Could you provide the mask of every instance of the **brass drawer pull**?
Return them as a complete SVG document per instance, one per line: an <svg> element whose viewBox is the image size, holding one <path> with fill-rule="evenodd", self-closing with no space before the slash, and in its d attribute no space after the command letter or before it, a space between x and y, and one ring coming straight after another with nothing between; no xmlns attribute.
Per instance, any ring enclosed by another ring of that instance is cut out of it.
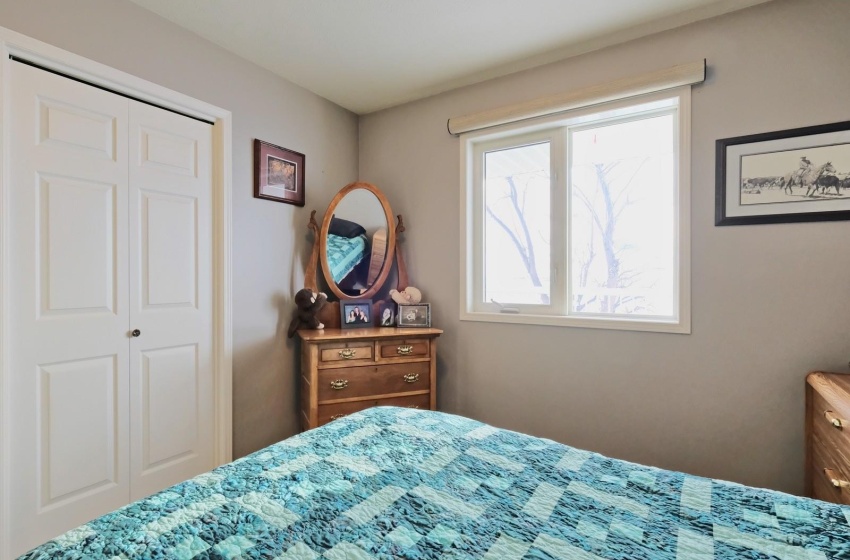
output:
<svg viewBox="0 0 850 560"><path fill-rule="evenodd" d="M339 354L340 358L345 359L352 359L354 358L356 354L356 350L347 348L339 351Z"/></svg>
<svg viewBox="0 0 850 560"><path fill-rule="evenodd" d="M824 415L828 422L838 429L843 429L846 421L842 419L835 416L832 410L824 411Z"/></svg>
<svg viewBox="0 0 850 560"><path fill-rule="evenodd" d="M412 345L401 345L397 347L397 353L400 355L408 355L412 354L414 349Z"/></svg>
<svg viewBox="0 0 850 560"><path fill-rule="evenodd" d="M421 408L417 405L408 405L407 408L414 409L418 409Z"/></svg>
<svg viewBox="0 0 850 560"><path fill-rule="evenodd" d="M335 414L330 417L330 421L333 421L341 418L347 416L346 414Z"/></svg>
<svg viewBox="0 0 850 560"><path fill-rule="evenodd" d="M345 389L348 385L349 381L344 379L341 379L337 380L332 380L330 383L331 388L335 390L340 390Z"/></svg>
<svg viewBox="0 0 850 560"><path fill-rule="evenodd" d="M417 373L408 373L403 376L404 381L407 383L414 383L418 381L419 379L419 374Z"/></svg>
<svg viewBox="0 0 850 560"><path fill-rule="evenodd" d="M850 487L850 482L837 478L833 470L828 468L824 468L824 472L833 487L838 488L845 488Z"/></svg>

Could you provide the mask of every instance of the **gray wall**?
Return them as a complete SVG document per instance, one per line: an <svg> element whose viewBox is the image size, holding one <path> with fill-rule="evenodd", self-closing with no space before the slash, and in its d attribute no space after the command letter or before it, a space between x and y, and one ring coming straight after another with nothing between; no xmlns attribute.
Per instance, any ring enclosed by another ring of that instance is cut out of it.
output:
<svg viewBox="0 0 850 560"><path fill-rule="evenodd" d="M125 0L1 0L0 25L229 110L233 112L233 202L234 456L240 456L297 432L296 398L297 394L295 346L284 337L292 309L291 295L301 287L310 241L306 228L310 208L322 211L339 188L358 178L357 116L240 58ZM307 207L302 208L253 198L252 141L256 137L306 154Z"/></svg>
<svg viewBox="0 0 850 560"><path fill-rule="evenodd" d="M360 177L385 189L395 211L404 213L411 280L432 304L435 324L446 331L440 341L439 404L442 409L634 461L793 492L802 492L804 376L809 369L845 370L850 353L850 253L847 248L850 226L847 222L714 228L714 143L716 139L850 119L848 54L850 50L850 3L845 0L778 1L362 117L360 123ZM459 322L459 140L446 134L447 118L701 59L708 58L709 80L693 89L692 108L692 335L679 335L467 322Z"/></svg>

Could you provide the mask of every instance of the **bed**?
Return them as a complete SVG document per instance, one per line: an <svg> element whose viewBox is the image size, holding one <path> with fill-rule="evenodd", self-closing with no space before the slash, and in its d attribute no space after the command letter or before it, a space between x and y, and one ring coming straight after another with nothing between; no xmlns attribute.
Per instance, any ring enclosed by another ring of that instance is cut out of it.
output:
<svg viewBox="0 0 850 560"><path fill-rule="evenodd" d="M705 560L716 558L811 560L850 558L850 508L770 491L625 462L444 413L381 406L360 412L291 438L106 515L41 546L21 558L250 558L354 560L402 558L625 560Z"/></svg>

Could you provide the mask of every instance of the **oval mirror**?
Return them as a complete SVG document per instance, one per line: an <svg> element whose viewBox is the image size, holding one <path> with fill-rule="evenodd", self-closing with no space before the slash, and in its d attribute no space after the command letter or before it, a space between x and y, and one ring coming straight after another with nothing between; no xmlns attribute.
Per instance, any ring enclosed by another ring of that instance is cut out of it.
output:
<svg viewBox="0 0 850 560"><path fill-rule="evenodd" d="M390 271L395 248L395 231L392 211L384 194L373 184L362 182L355 182L344 187L331 202L325 214L320 232L321 267L330 290L340 299L371 298L383 285Z"/></svg>

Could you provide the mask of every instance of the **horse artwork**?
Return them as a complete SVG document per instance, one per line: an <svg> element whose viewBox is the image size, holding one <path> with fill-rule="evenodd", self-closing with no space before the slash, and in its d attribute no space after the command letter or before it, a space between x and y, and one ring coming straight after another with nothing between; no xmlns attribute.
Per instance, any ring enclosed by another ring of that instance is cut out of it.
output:
<svg viewBox="0 0 850 560"><path fill-rule="evenodd" d="M722 139L716 142L717 158L715 225L738 225L827 220L850 220L850 121Z"/></svg>
<svg viewBox="0 0 850 560"><path fill-rule="evenodd" d="M831 160L814 163L805 156L797 156L797 154L780 154L785 156L786 172L780 175L764 175L752 176L746 173L752 169L760 169L764 167L759 165L747 165L747 157L742 158L740 196L741 205L829 199L850 197L850 193L841 189L845 178L850 178L850 150L848 150L846 169L838 170ZM777 154L758 154L750 158L770 157L776 159ZM787 170L787 166L799 163L797 169Z"/></svg>
<svg viewBox="0 0 850 560"><path fill-rule="evenodd" d="M810 166L808 169L799 169L785 176L784 181L784 188L787 194L793 194L793 186L806 187L806 197L814 196L818 189L818 181L825 177L826 173L834 173L835 169L831 162L827 162L816 168Z"/></svg>

